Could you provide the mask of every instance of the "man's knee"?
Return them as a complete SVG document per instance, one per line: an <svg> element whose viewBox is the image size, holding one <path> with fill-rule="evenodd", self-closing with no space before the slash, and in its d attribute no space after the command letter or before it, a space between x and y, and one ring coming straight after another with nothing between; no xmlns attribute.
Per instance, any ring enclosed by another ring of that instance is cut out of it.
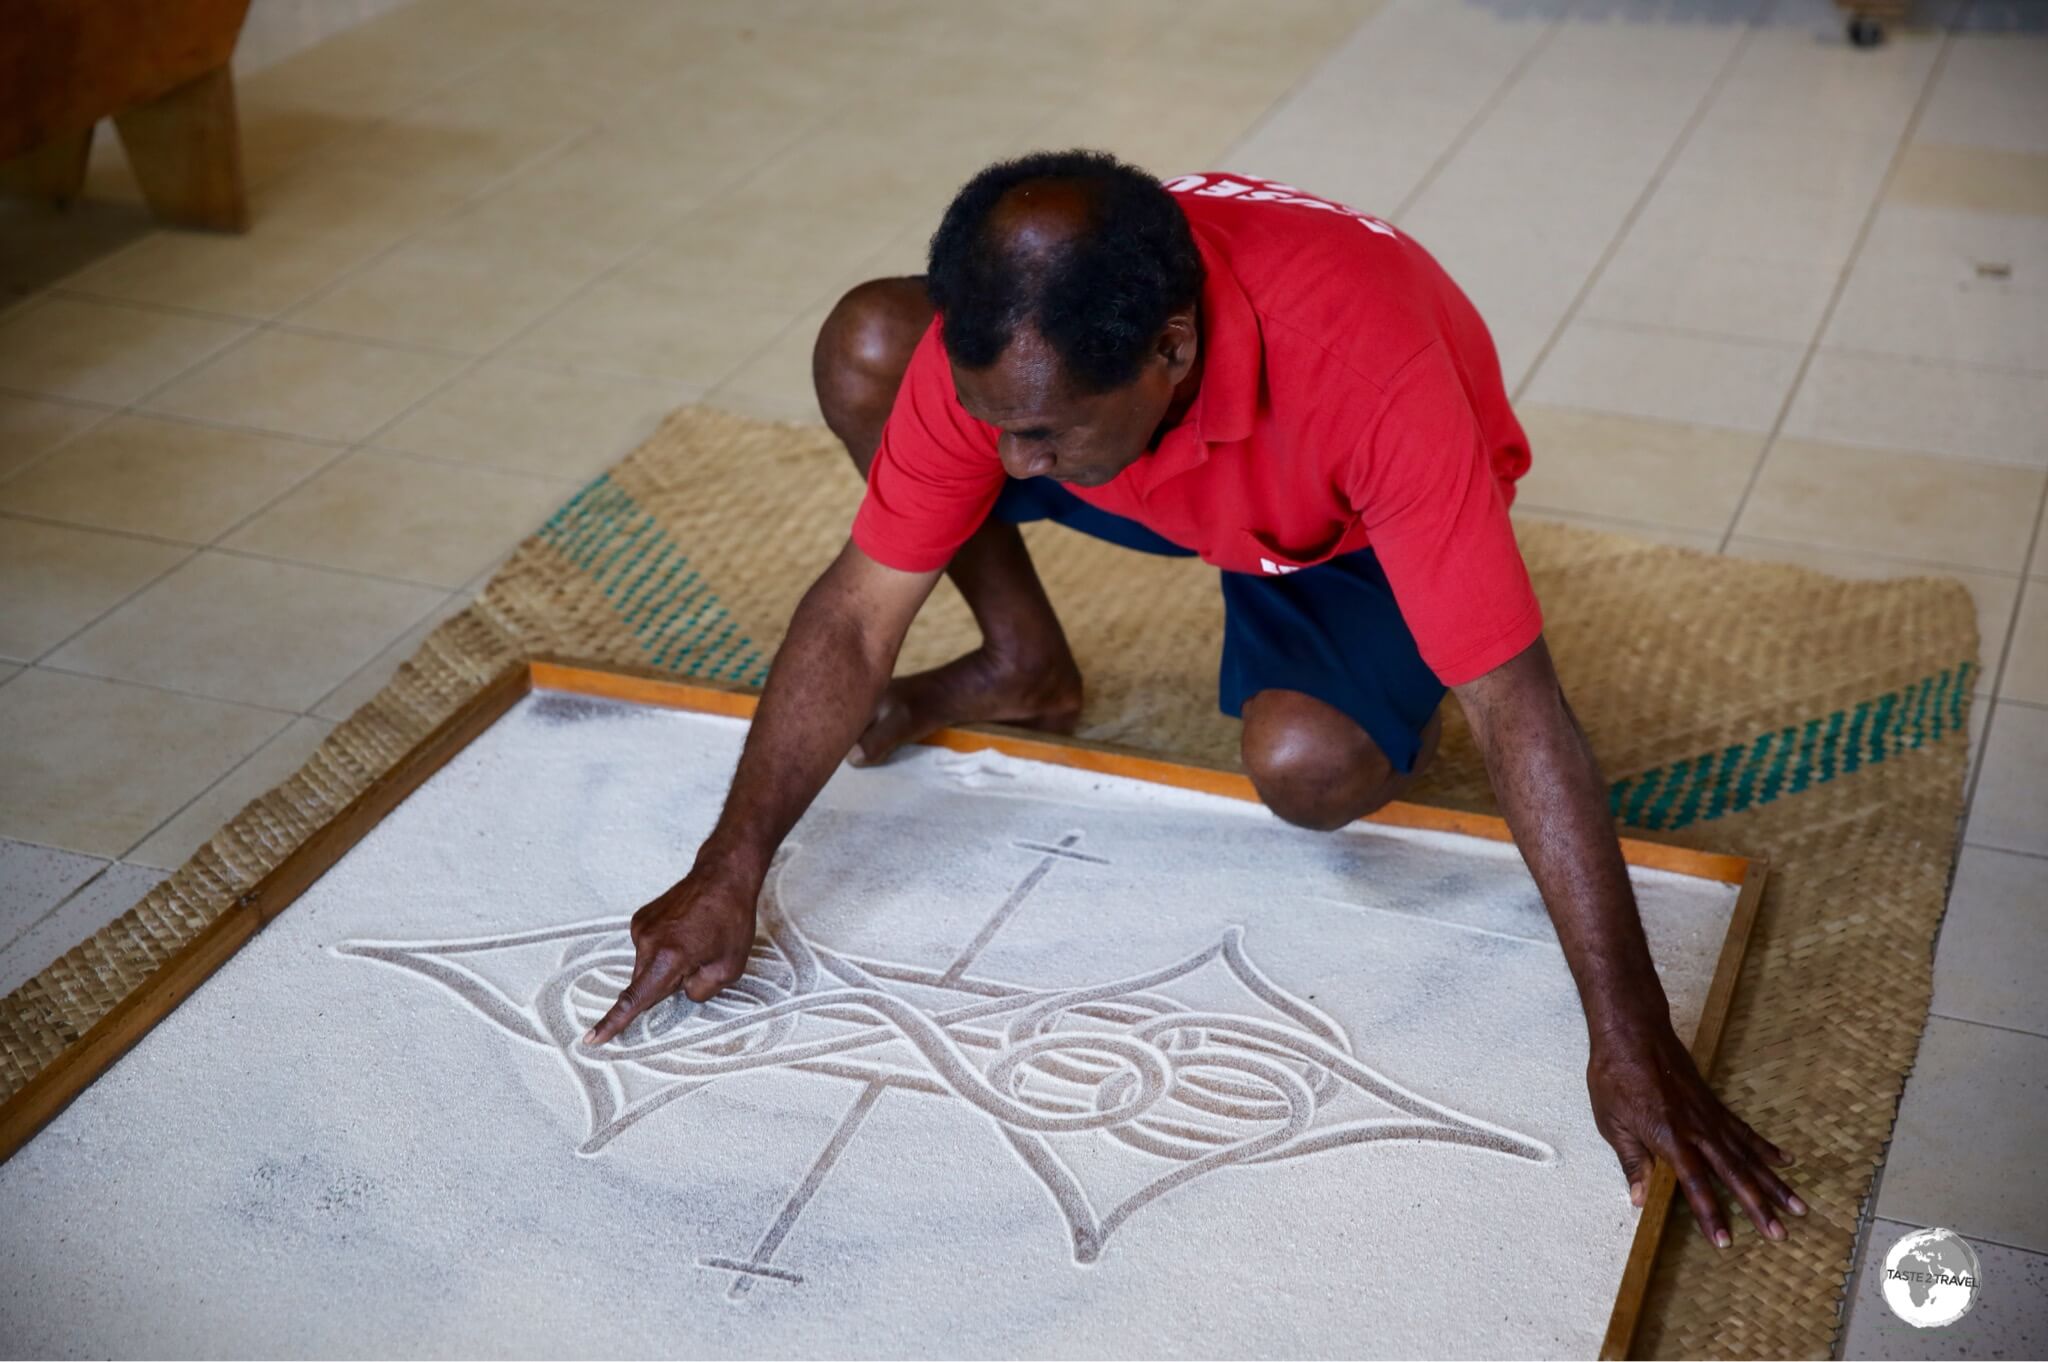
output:
<svg viewBox="0 0 2048 1362"><path fill-rule="evenodd" d="M879 435L912 354L929 323L933 312L921 277L873 279L854 287L839 300L821 327L813 352L813 382L825 422L846 442L857 463L865 464Z"/></svg>
<svg viewBox="0 0 2048 1362"><path fill-rule="evenodd" d="M1246 702L1241 747L1244 765L1263 802L1282 820L1316 830L1335 830L1385 805L1405 790L1415 774L1398 772L1366 731L1342 711L1300 692L1273 690L1261 692ZM1434 751L1438 722L1434 717L1423 733L1423 748L1414 767L1418 772Z"/></svg>

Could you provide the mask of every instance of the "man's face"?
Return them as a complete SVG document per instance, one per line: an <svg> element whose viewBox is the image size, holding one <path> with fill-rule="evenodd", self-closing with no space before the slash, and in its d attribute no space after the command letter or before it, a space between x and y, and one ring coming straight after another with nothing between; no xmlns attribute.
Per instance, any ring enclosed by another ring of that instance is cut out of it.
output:
<svg viewBox="0 0 2048 1362"><path fill-rule="evenodd" d="M1146 452L1175 402L1177 388L1193 368L1196 342L1192 316L1172 319L1134 381L1120 388L1093 394L1076 391L1053 350L1034 333L1021 331L994 364L979 370L953 365L956 393L968 414L999 429L998 455L1009 477L1043 476L1084 487L1098 487L1110 481Z"/></svg>

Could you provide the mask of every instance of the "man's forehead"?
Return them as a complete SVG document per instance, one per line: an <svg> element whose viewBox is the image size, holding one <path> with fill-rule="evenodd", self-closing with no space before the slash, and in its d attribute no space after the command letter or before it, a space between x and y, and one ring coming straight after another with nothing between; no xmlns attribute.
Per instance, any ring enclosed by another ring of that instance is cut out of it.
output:
<svg viewBox="0 0 2048 1362"><path fill-rule="evenodd" d="M1021 329L993 364L979 370L952 364L956 390L963 404L976 418L996 425L1057 425L1073 420L1079 400L1055 351L1035 334Z"/></svg>

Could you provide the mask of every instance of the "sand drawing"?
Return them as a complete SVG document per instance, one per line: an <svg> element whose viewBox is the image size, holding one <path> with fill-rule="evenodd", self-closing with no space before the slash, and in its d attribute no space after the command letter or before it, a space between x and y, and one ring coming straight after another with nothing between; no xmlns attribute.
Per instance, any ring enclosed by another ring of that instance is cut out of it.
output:
<svg viewBox="0 0 2048 1362"><path fill-rule="evenodd" d="M1054 868L1109 865L1076 832L1006 844L1037 859L965 947L942 969L841 954L805 935L783 889L797 847L784 848L760 899L760 933L744 978L704 1005L677 998L645 1014L610 1046L589 1050L580 1040L629 979L634 957L624 921L605 919L457 941L348 941L333 949L430 978L516 1040L554 1052L579 1088L589 1119L579 1153L593 1156L653 1112L735 1075L778 1070L796 1081L837 1080L860 1089L820 1154L749 1251L698 1259L699 1267L731 1274L727 1299L743 1300L757 1281L801 1285L803 1276L773 1262L780 1246L876 1104L891 1091L970 1104L1043 1187L1067 1225L1075 1264L1096 1263L1115 1231L1148 1203L1209 1174L1381 1141L1444 1142L1541 1166L1556 1159L1552 1147L1413 1092L1358 1059L1349 1036L1331 1017L1271 981L1248 955L1242 927L1229 927L1209 946L1151 971L1074 987L1039 987L972 974L974 961ZM1162 1168L1116 1203L1101 1210L1056 1140L1110 1141ZM539 983L499 984L485 974L503 977L522 962Z"/></svg>

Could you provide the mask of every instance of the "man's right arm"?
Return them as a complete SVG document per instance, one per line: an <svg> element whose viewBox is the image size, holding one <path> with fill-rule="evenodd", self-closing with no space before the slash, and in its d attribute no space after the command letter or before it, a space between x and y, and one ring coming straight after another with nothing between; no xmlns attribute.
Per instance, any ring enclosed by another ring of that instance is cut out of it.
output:
<svg viewBox="0 0 2048 1362"><path fill-rule="evenodd" d="M722 813L686 878L638 911L631 922L636 956L634 976L614 1006L584 1039L589 1045L606 1043L642 1012L681 988L692 1000L706 1000L743 973L753 940L755 903L774 853L855 744L884 692L904 635L941 574L903 572L881 565L850 542L800 602L774 662Z"/></svg>

